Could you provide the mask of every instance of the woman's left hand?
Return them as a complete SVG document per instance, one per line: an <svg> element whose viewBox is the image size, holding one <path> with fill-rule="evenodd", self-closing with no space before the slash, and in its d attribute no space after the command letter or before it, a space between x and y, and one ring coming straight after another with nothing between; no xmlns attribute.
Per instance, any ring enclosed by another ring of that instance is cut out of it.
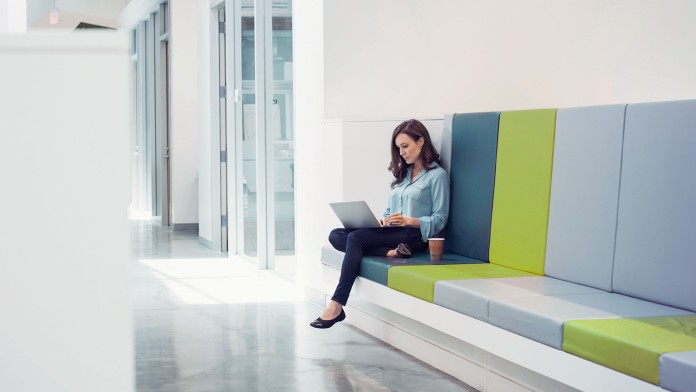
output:
<svg viewBox="0 0 696 392"><path fill-rule="evenodd" d="M415 227L419 227L419 220L417 219L401 215L401 213L395 213L390 215L384 219L385 226L390 227L408 226Z"/></svg>

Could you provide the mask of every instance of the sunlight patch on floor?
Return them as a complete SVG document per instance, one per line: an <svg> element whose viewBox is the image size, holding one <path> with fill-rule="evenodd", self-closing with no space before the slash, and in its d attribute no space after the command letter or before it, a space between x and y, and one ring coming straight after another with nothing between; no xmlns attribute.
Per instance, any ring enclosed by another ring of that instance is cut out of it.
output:
<svg viewBox="0 0 696 392"><path fill-rule="evenodd" d="M139 261L149 270L153 277L160 281L177 298L184 303L190 305L256 303L285 302L304 301L304 292L300 287L271 271L258 270L256 266L246 261L231 258L227 259L169 259L165 260L145 259Z"/></svg>

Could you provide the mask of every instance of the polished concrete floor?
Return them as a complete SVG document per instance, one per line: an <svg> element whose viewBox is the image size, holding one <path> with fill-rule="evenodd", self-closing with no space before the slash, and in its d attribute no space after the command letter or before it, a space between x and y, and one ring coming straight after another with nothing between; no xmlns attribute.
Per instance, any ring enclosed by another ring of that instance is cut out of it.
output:
<svg viewBox="0 0 696 392"><path fill-rule="evenodd" d="M319 307L304 300L301 290L286 278L272 272L260 271L248 261L230 258L209 251L198 244L196 233L173 232L147 220L133 220L131 224L133 251L133 277L137 391L186 391L201 392L236 391L473 391L470 387L351 326L348 319L328 330L316 330L307 324L321 313Z"/></svg>

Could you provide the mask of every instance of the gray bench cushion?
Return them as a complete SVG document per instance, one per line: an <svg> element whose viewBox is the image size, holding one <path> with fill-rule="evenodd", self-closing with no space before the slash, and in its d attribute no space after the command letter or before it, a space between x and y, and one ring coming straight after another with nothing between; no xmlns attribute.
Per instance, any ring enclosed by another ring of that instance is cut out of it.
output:
<svg viewBox="0 0 696 392"><path fill-rule="evenodd" d="M557 114L548 230L545 263L545 275L610 291L611 287L622 147L624 120L626 105L611 105L557 110Z"/></svg>
<svg viewBox="0 0 696 392"><path fill-rule="evenodd" d="M434 294L434 303L483 321L488 321L489 315L488 309L490 300L497 297L566 294L601 293L600 290L548 277L520 277L514 278L476 279L466 280L443 280L435 283Z"/></svg>
<svg viewBox="0 0 696 392"><path fill-rule="evenodd" d="M693 313L678 309L613 293L593 294L509 297L491 298L489 306L489 323L518 334L548 345L558 349L562 349L564 322L570 320L633 317L651 317L693 315Z"/></svg>
<svg viewBox="0 0 696 392"><path fill-rule="evenodd" d="M623 157L613 280L613 291L668 305L696 311L696 100L686 101L628 105L626 116Z"/></svg>
<svg viewBox="0 0 696 392"><path fill-rule="evenodd" d="M660 355L659 364L660 386L671 391L678 392L690 392L696 390L696 351L687 351L683 352L676 352Z"/></svg>

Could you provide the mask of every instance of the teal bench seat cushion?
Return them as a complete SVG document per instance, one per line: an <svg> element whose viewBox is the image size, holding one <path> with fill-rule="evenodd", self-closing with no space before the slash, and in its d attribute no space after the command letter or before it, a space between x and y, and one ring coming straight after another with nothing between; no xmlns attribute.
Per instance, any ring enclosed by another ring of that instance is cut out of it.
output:
<svg viewBox="0 0 696 392"><path fill-rule="evenodd" d="M498 130L500 113L496 112L485 113L455 114L452 120L450 179L450 207L448 223L445 235L446 239L445 244L446 251L485 261L489 261L489 252L493 199L496 165L496 156L498 140Z"/></svg>

